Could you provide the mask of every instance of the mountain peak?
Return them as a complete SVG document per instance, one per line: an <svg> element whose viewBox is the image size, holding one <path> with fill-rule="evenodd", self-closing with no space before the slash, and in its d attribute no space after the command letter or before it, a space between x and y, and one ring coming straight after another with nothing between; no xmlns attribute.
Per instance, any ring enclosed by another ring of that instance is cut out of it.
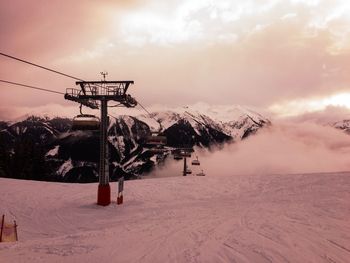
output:
<svg viewBox="0 0 350 263"><path fill-rule="evenodd" d="M149 171L168 156L173 148L188 146L208 147L230 141L238 141L251 135L266 125L270 124L269 120L260 115L241 107L225 108L231 114L231 119L219 119L220 114L219 110L207 114L208 110L203 112L196 108L186 108L174 110L157 111L147 115L134 116L122 115L110 119L108 130L108 140L110 156L110 175L112 180L122 175L131 178L136 175ZM51 170L47 173L55 180L73 182L80 182L97 181L99 138L99 131L91 132L84 131L76 132L70 130L71 120L63 118L54 118L54 119L32 116L25 120L8 126L4 125L4 129L0 131L0 136L7 138L5 147L10 159L17 156L10 153L16 151L15 146L24 138L28 138L37 145L33 149L40 146L39 156L38 160L47 162L46 168ZM146 140L152 131L159 132L161 127L161 134L166 135L168 143L164 152L156 154L145 147ZM27 156L29 161L32 156Z"/></svg>

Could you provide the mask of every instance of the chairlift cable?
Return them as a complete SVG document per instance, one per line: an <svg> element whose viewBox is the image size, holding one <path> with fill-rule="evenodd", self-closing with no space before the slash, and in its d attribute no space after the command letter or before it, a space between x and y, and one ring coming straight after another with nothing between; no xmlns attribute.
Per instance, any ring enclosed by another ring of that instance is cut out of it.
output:
<svg viewBox="0 0 350 263"><path fill-rule="evenodd" d="M158 120L152 116L150 112L138 101L137 100L138 105L152 118L158 122Z"/></svg>
<svg viewBox="0 0 350 263"><path fill-rule="evenodd" d="M17 61L33 66L49 71L66 77L76 80L80 81L84 81L83 79L67 74L50 68L34 63L17 57L0 52L0 55ZM64 93L60 93L63 94L64 96Z"/></svg>
<svg viewBox="0 0 350 263"><path fill-rule="evenodd" d="M50 68L34 63L17 57L7 54L0 52L0 55L11 59L16 60L23 63L29 64L29 65L37 67L54 73L70 78L81 81L85 81L83 79L67 74ZM137 102L142 108L142 109L150 115L152 114L141 104L137 101ZM4 82L10 83L11 82L3 81ZM155 119L156 118L153 118L157 121L159 121ZM65 93L61 93L59 94L63 94ZM12 82L11 84L13 84ZM17 85L16 83L15 85ZM29 86L28 84L27 86ZM43 90L45 90L44 88ZM47 91L49 91L48 89Z"/></svg>
<svg viewBox="0 0 350 263"><path fill-rule="evenodd" d="M140 105L140 106L149 116L150 117L156 121L160 126L160 132L163 128L162 125L159 119L157 119L151 115L151 113L140 103L138 102L140 101L137 101L138 105Z"/></svg>
<svg viewBox="0 0 350 263"><path fill-rule="evenodd" d="M0 55L7 57L11 59L13 59L23 63L29 64L29 65L37 67L54 73L70 78L81 81L85 81L81 79L64 73L56 70L51 69L47 67L36 64L37 63L30 62L26 60L15 57L4 53L0 52Z"/></svg>
<svg viewBox="0 0 350 263"><path fill-rule="evenodd" d="M11 55L0 52L0 55L17 61L33 66L52 72L69 78L80 81L84 81L83 79L64 73L47 67L31 62L27 60L22 59ZM1 81L4 82L15 85L19 85L21 86L45 91L52 92L59 94L65 95L65 93L52 91L47 89L44 89L28 85L18 83L14 83L7 81ZM112 107L118 107L116 106L109 106Z"/></svg>
<svg viewBox="0 0 350 263"><path fill-rule="evenodd" d="M8 84L15 85L28 88L42 91L54 93L62 95L66 94L62 92L61 92L48 89L42 88L41 88L34 86L24 84L10 81L0 79L0 82L6 83Z"/></svg>
<svg viewBox="0 0 350 263"><path fill-rule="evenodd" d="M47 67L31 62L27 60L22 59L11 55L0 52L0 55L17 61L33 66L52 72L69 78L80 81L84 81L83 79L64 73ZM48 90L49 89L43 89L32 86L21 84L17 83L17 84L12 83L8 81L3 81L1 82L5 82L16 85L25 86L27 87L45 91L52 92L65 95L64 94L66 93L57 92ZM150 114L141 104L140 106L149 114Z"/></svg>

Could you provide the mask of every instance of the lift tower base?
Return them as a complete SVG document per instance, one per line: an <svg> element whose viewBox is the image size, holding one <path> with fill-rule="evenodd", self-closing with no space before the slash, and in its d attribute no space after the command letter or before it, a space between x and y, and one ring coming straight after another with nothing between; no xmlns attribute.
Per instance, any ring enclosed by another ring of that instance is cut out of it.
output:
<svg viewBox="0 0 350 263"><path fill-rule="evenodd" d="M99 184L98 186L97 203L98 205L105 206L109 205L111 202L111 191L110 186L109 184L105 185L103 185Z"/></svg>

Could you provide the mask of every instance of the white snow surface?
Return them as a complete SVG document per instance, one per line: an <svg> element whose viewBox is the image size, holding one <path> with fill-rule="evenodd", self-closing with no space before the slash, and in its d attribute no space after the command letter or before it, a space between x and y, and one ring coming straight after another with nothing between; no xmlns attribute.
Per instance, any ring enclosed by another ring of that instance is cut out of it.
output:
<svg viewBox="0 0 350 263"><path fill-rule="evenodd" d="M8 220L16 219L18 226L19 243L0 243L0 262L255 262L350 262L350 173L328 173L324 174L231 176L230 177L210 175L203 177L190 176L126 181L124 188L124 205L116 205L116 183L111 183L113 203L106 207L96 206L96 198L97 184L70 184L28 181L0 178L0 214L5 214Z"/></svg>
<svg viewBox="0 0 350 263"><path fill-rule="evenodd" d="M74 166L73 167L72 160L70 159L66 161L58 168L57 173L63 176L65 176L65 174L71 170Z"/></svg>
<svg viewBox="0 0 350 263"><path fill-rule="evenodd" d="M57 145L55 147L47 152L45 156L48 157L53 157L57 155L59 150L59 147L61 146Z"/></svg>

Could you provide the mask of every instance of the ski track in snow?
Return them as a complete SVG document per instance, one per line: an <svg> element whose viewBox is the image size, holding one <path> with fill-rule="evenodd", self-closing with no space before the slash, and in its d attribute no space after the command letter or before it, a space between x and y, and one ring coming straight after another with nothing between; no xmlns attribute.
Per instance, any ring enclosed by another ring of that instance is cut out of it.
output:
<svg viewBox="0 0 350 263"><path fill-rule="evenodd" d="M0 262L180 262L350 262L350 173L328 174L280 175L181 177L129 181L125 182L124 205L118 206L114 203L107 207L100 207L95 204L97 184L68 184L26 181L0 178L0 214L5 213L8 219L17 219L20 242L14 243L0 243ZM112 200L116 199L116 183L112 183Z"/></svg>

